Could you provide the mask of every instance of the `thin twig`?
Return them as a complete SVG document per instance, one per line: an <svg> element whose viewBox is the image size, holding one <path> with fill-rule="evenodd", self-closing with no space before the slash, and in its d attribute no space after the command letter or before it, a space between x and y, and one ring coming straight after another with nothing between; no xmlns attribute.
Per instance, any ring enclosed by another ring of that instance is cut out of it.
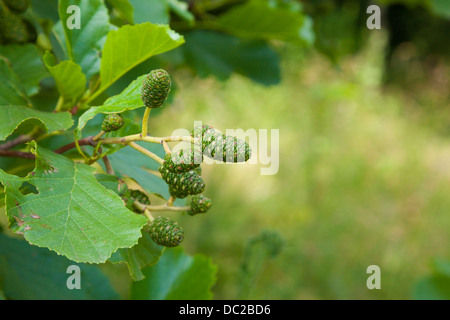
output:
<svg viewBox="0 0 450 320"><path fill-rule="evenodd" d="M163 164L164 160L152 152L148 150L133 142L130 142L128 145L134 149L140 152L149 157L157 162L161 165Z"/></svg>
<svg viewBox="0 0 450 320"><path fill-rule="evenodd" d="M147 107L146 108L143 116L142 125L142 134L141 132L142 137L146 137L148 134L148 121L151 110L151 108Z"/></svg>
<svg viewBox="0 0 450 320"><path fill-rule="evenodd" d="M5 142L5 143L0 145L0 150L6 150L29 141L33 139L34 138L28 135L21 135L16 138L10 141Z"/></svg>
<svg viewBox="0 0 450 320"><path fill-rule="evenodd" d="M96 145L92 138L94 137L90 136L79 140L78 141L78 145L81 146L87 145L94 146ZM74 142L72 142L54 151L56 153L61 154L76 147L76 143Z"/></svg>
<svg viewBox="0 0 450 320"><path fill-rule="evenodd" d="M111 175L115 175L114 169L113 169L108 157L105 155L103 158L103 162L104 162L107 174Z"/></svg>
<svg viewBox="0 0 450 320"><path fill-rule="evenodd" d="M0 156L7 157L15 157L29 159L35 159L35 155L34 154L20 151L12 150L0 150Z"/></svg>

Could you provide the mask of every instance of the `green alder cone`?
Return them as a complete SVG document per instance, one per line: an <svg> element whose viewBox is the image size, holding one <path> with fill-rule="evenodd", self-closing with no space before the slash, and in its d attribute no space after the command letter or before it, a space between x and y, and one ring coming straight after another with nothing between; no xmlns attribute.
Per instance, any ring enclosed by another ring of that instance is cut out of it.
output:
<svg viewBox="0 0 450 320"><path fill-rule="evenodd" d="M105 118L102 124L102 130L105 132L109 132L118 130L124 125L124 121L122 117L118 114L108 114Z"/></svg>
<svg viewBox="0 0 450 320"><path fill-rule="evenodd" d="M179 226L177 222L169 218L157 217L150 223L149 233L153 241L159 245L167 247L175 247L179 245L184 239L184 233L183 229Z"/></svg>
<svg viewBox="0 0 450 320"><path fill-rule="evenodd" d="M251 149L248 143L245 141L232 136L226 135L216 131L213 127L206 125L202 125L202 127L197 127L192 131L191 136L195 138L202 138L202 154L213 159L229 163L246 162L251 156Z"/></svg>
<svg viewBox="0 0 450 320"><path fill-rule="evenodd" d="M22 13L26 11L29 5L29 0L3 0L3 1L10 10L15 12L18 13Z"/></svg>
<svg viewBox="0 0 450 320"><path fill-rule="evenodd" d="M198 160L195 156L194 151L190 150L183 150L183 149L176 152L167 153L164 158L164 162L163 166L168 170L173 173L181 174L197 168L199 167L202 161L201 154Z"/></svg>
<svg viewBox="0 0 450 320"><path fill-rule="evenodd" d="M205 213L212 207L212 200L202 195L196 195L192 197L190 205L191 209L188 213L189 215L193 216L198 214Z"/></svg>
<svg viewBox="0 0 450 320"><path fill-rule="evenodd" d="M16 43L20 44L30 42L32 41L37 37L32 27L28 22L24 20L19 16L11 12L3 11L0 15L0 31L6 43Z"/></svg>
<svg viewBox="0 0 450 320"><path fill-rule="evenodd" d="M148 196L143 192L139 190L130 190L130 195L133 200L143 204L146 205L150 205L151 203L151 202Z"/></svg>
<svg viewBox="0 0 450 320"><path fill-rule="evenodd" d="M172 195L178 198L184 198L190 195L195 195L199 194L203 192L205 188L205 184L202 178L199 174L197 170L192 170L188 172L180 174L173 173L168 170L162 165L159 170L163 179L169 186L169 190Z"/></svg>
<svg viewBox="0 0 450 320"><path fill-rule="evenodd" d="M171 80L170 76L168 72L162 69L157 69L150 72L146 78L145 78L141 87L141 98L145 106L149 108L157 108L161 107L166 100L170 91L171 87Z"/></svg>

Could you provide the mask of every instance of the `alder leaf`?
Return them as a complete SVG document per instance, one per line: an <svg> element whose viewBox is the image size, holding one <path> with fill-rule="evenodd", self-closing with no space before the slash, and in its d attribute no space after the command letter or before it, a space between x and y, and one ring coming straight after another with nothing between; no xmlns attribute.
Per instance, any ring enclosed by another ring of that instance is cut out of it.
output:
<svg viewBox="0 0 450 320"><path fill-rule="evenodd" d="M185 254L181 247L166 249L163 255L157 264L143 270L143 273L146 278L144 280L132 283L131 294L131 298L138 300L199 300L212 299L211 287L213 286L216 280L217 267L213 264L209 258L201 255L190 256Z"/></svg>
<svg viewBox="0 0 450 320"><path fill-rule="evenodd" d="M44 62L54 79L59 92L63 98L65 102L69 102L78 98L84 93L86 84L86 76L83 74L80 66L74 62L70 60L63 61L56 65L55 64L55 57L51 53L47 51L43 57Z"/></svg>
<svg viewBox="0 0 450 320"><path fill-rule="evenodd" d="M134 281L139 281L145 278L145 277L141 270L146 267L156 264L164 251L164 247L158 245L153 241L148 233L144 233L142 237L139 240L138 244L131 248L124 249L120 249L113 254L109 261L113 263L118 263L123 262L127 264L131 275Z"/></svg>
<svg viewBox="0 0 450 320"><path fill-rule="evenodd" d="M104 263L118 248L128 248L134 246L141 236L140 229L149 221L145 217L137 215L126 209L122 200L118 195L102 186L95 178L93 167L80 163L76 163L63 156L37 146L35 142L31 142L31 151L36 157L36 169L23 178L8 174L0 169L0 180L5 187L6 199L6 211L11 229L16 232L23 233L26 240L35 245L48 248L77 262ZM24 183L34 186L36 193L23 194L20 189Z"/></svg>
<svg viewBox="0 0 450 320"><path fill-rule="evenodd" d="M76 265L80 268L81 284L81 290L70 290L66 285L67 279L71 275L67 273L67 268L75 263L46 249L31 246L25 241L8 237L0 233L0 280L0 301L2 289L6 298L17 300L85 300L89 299L102 300L120 299L119 295L113 289L108 279L101 271L98 266L82 264Z"/></svg>
<svg viewBox="0 0 450 320"><path fill-rule="evenodd" d="M71 60L80 65L88 80L100 70L100 53L107 35L110 29L108 10L102 0L59 0L59 14L66 40L65 43L68 56ZM80 28L68 28L67 22L72 20L80 17ZM77 12L69 10L71 6L77 6L79 9L79 17L77 17Z"/></svg>
<svg viewBox="0 0 450 320"><path fill-rule="evenodd" d="M86 111L80 116L76 130L76 134L78 138L81 136L81 131L85 126L88 121L92 119L97 115L101 113L107 114L110 113L121 113L127 110L132 110L138 108L143 107L143 103L140 96L140 90L143 80L147 75L142 75L135 80L124 90L119 94L114 96L107 99L102 106L92 107Z"/></svg>
<svg viewBox="0 0 450 320"><path fill-rule="evenodd" d="M103 50L100 72L101 80L101 86L97 94L102 92L127 72L139 64L154 56L171 50L179 46L184 43L184 38L166 25L160 25L148 23L144 23L133 26L126 25L116 30L109 31Z"/></svg>

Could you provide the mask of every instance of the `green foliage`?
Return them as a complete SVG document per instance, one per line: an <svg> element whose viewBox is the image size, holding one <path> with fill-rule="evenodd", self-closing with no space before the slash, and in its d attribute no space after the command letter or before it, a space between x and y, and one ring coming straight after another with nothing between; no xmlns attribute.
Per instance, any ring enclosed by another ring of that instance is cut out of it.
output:
<svg viewBox="0 0 450 320"><path fill-rule="evenodd" d="M419 300L450 300L450 263L446 261L438 260L434 260L432 267L432 275L422 279L415 286L413 293L413 298Z"/></svg>
<svg viewBox="0 0 450 320"><path fill-rule="evenodd" d="M81 66L70 60L63 61L56 65L55 64L55 57L47 51L43 58L44 62L55 81L56 86L63 100L73 104L84 93L86 84L86 77L82 71Z"/></svg>
<svg viewBox="0 0 450 320"><path fill-rule="evenodd" d="M135 281L142 281L145 277L141 270L144 268L156 264L159 260L164 250L164 247L156 244L148 233L144 233L142 237L139 240L138 244L131 248L125 249L120 249L115 252L111 257L109 261L113 263L118 263L122 262L127 264L132 278Z"/></svg>
<svg viewBox="0 0 450 320"><path fill-rule="evenodd" d="M159 262L155 266L149 267L143 270L145 276L144 280L133 283L131 290L131 298L139 300L203 300L212 298L211 288L215 282L216 278L217 267L211 263L211 260L201 255L196 255L192 257L185 254L181 248L166 249Z"/></svg>
<svg viewBox="0 0 450 320"><path fill-rule="evenodd" d="M109 18L107 9L102 0L58 0L59 15L65 37L65 41L63 42L63 46L68 58L79 65L88 80L100 70L100 61L104 61L100 57L98 53L101 52L107 36L110 30ZM67 8L71 5L75 5L80 8L81 22L85 27L68 29L66 21L75 13L67 13Z"/></svg>
<svg viewBox="0 0 450 320"><path fill-rule="evenodd" d="M6 208L10 226L14 231L22 233L29 242L42 247L46 247L73 260L78 262L101 263L106 261L114 251L120 248L128 248L136 244L141 235L140 230L146 223L146 219L136 215L124 208L120 197L98 184L92 173L93 169L87 165L75 163L65 157L39 147L33 142L32 151L36 158L36 167L26 178L20 178L6 173L0 169L0 180L4 186L7 197ZM18 190L24 182L28 182L38 190L37 194L24 195ZM56 200L51 207L47 206L49 197Z"/></svg>
<svg viewBox="0 0 450 320"><path fill-rule="evenodd" d="M181 243L185 234L174 219L152 216L161 211L184 213L176 221L200 221L189 217L217 209L234 214L205 216L204 224L188 226L200 228L198 234L217 245L216 237L229 236L221 222L219 234L209 219L235 219L236 225L244 220L243 235L258 227L259 219L247 218L249 213L275 209L278 202L287 203L311 221L308 213L314 211L318 217L330 208L339 207L354 209L340 188L332 188L326 172L316 172L323 158L316 156L326 144L316 143L315 134L327 136L327 115L321 102L331 95L334 100L353 99L354 86L306 88L316 78L315 71L304 75L307 83L284 81L297 88L291 92L272 96L263 91L257 108L251 108L248 98L260 87L236 88L227 92L228 105L222 110L218 92L211 96L215 83L210 81L199 102L185 105L168 96L173 79L188 79L179 89L196 82L189 73L177 73L185 67L202 78L213 76L221 80L236 81L235 74L267 86L281 83L281 59L290 50L301 50L303 60L308 48L316 47L338 65L341 57L359 51L365 42L366 1L360 3L332 0L301 2L290 0L151 1L129 0L31 0L0 0L0 7L0 196L7 220L1 232L14 232L29 242L12 239L0 233L0 299L62 298L113 299L118 297L97 267L82 265L88 291L67 292L56 287L65 275L64 268L73 262L100 263L125 263L133 281L132 297L138 299L209 299L217 270L206 257L185 255L181 249L164 249ZM282 181L256 184L254 177L233 174L220 178L206 170L207 177L219 181L220 188L212 188L215 205L203 194L205 186L200 165L203 155L227 163L245 162L252 156L248 142L205 126L191 136L169 136L179 118L194 121L196 109L208 105L209 101L219 102L209 108L225 122L256 127L268 122L260 115L269 114L271 119L287 127L284 140L297 144L299 139L289 133L317 129L308 139L305 158L297 159L292 154L284 157L296 162ZM276 233L264 233L250 242L242 266L242 297L249 297L268 260L279 255L283 242ZM446 275L440 273L419 285L419 291L433 297L446 297ZM441 0L411 1L412 7L423 8L441 17L448 17L447 5ZM237 214L247 197L231 193L242 188L226 188L227 182L245 176L236 184L245 188L256 202L243 214ZM284 185L296 186L299 180L305 184L295 196L283 191L271 198L272 190ZM297 106L298 101L318 107L311 112L312 121L308 122ZM274 210L278 215L269 224L291 223L298 215L282 216L284 211ZM289 100L285 97L308 89L315 98L305 102L301 99ZM168 144L182 141L195 150L172 152ZM334 160L329 166L337 177L342 174L341 162ZM150 109L173 103L177 103L173 111L154 110L148 120ZM295 239L314 239L318 233L306 235L295 229ZM80 9L80 16L67 9L71 4ZM298 176L298 165L306 167L304 176ZM291 258L303 266L303 255ZM329 195L325 202L320 197L324 189ZM38 279L32 279L30 270L37 271ZM287 65L288 75L298 69ZM196 145L193 137L202 139L201 146ZM385 5L394 6L394 1L384 1ZM316 248L310 243L308 249L315 253ZM352 162L352 171L361 168ZM231 233L239 233L232 223ZM184 111L181 117L172 114ZM220 88L225 91L230 82ZM175 73L173 78L165 70Z"/></svg>
<svg viewBox="0 0 450 320"><path fill-rule="evenodd" d="M185 35L186 41L186 45L182 48L184 55L183 57L199 76L204 77L212 75L221 80L225 80L235 73L242 75L265 85L273 85L279 83L281 79L280 68L280 59L278 53L269 45L266 42L258 40L246 40L230 35L207 30L190 31Z"/></svg>
<svg viewBox="0 0 450 320"><path fill-rule="evenodd" d="M7 59L12 69L20 80L21 85L28 96L36 94L40 88L39 84L40 80L49 75L42 61L41 53L35 45L31 44L20 45L14 44L16 45L0 46L0 56L1 56Z"/></svg>
<svg viewBox="0 0 450 320"><path fill-rule="evenodd" d="M149 228L149 233L153 241L159 245L167 247L175 247L179 245L184 239L184 230L179 226L177 222L169 218L157 217L150 223Z"/></svg>
<svg viewBox="0 0 450 320"><path fill-rule="evenodd" d="M103 300L118 299L119 296L112 287L108 279L97 266L82 264L75 264L80 267L82 280L82 290L69 290L65 285L68 277L67 270L69 266L74 265L74 262L45 249L34 246L30 246L27 242L12 238L0 233L0 260L1 264L0 271L0 284L5 298L16 300L82 300L93 299Z"/></svg>
<svg viewBox="0 0 450 320"><path fill-rule="evenodd" d="M165 25L156 25L149 23L143 23L143 24L132 26L127 25L115 31L111 31L108 35L103 49L100 73L101 81L100 92L103 91L127 72L133 68L151 57L171 50L179 46L184 43L184 38L169 28ZM127 46L123 46L122 43L127 43Z"/></svg>

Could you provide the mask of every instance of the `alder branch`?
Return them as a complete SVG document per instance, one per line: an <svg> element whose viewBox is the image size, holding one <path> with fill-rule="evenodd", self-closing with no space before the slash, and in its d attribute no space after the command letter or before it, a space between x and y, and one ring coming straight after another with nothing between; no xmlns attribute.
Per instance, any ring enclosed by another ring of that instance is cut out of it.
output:
<svg viewBox="0 0 450 320"><path fill-rule="evenodd" d="M0 156L7 157L13 157L29 159L35 159L35 155L31 153L13 150L0 150Z"/></svg>

